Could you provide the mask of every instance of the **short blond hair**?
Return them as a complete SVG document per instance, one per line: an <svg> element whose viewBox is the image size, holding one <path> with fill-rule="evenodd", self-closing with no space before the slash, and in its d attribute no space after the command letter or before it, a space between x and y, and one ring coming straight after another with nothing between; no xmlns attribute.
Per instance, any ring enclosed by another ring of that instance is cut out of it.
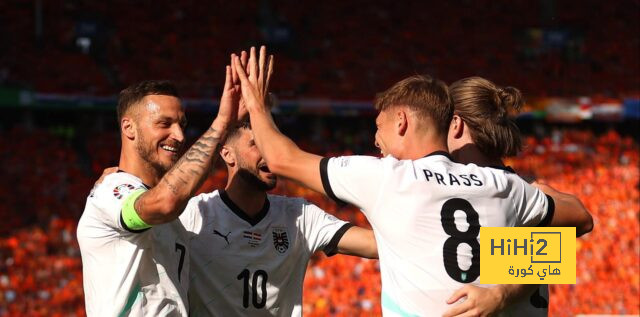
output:
<svg viewBox="0 0 640 317"><path fill-rule="evenodd" d="M441 135L446 135L453 115L453 102L449 92L449 89L445 83L428 75L414 75L398 82L387 90L377 95L374 104L375 108L379 111L384 111L394 106L405 105L416 112L422 118L431 118L436 127L436 132Z"/></svg>

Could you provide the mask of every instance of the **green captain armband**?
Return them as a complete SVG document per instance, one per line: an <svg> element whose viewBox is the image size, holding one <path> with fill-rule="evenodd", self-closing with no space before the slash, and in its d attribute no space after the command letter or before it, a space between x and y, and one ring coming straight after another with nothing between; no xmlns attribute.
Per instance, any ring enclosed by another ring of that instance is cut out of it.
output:
<svg viewBox="0 0 640 317"><path fill-rule="evenodd" d="M141 232L151 227L151 225L149 225L142 220L138 214L135 209L135 201L147 190L143 189L138 189L132 193L124 200L121 212L121 223L124 228L129 231L137 233L137 232Z"/></svg>

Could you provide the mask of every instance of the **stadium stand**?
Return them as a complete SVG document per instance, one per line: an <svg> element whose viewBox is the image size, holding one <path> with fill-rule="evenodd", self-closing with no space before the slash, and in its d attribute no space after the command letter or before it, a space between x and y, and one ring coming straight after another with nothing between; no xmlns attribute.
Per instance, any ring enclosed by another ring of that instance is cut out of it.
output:
<svg viewBox="0 0 640 317"><path fill-rule="evenodd" d="M5 40L0 45L2 82L30 87L39 92L108 95L132 82L150 78L179 78L184 95L199 97L215 95L220 91L220 71L228 61L228 52L265 42L277 56L277 74L274 78L274 86L282 97L293 98L370 99L372 93L411 73L429 73L449 82L474 74L490 78L497 83L509 83L532 95L616 94L639 91L640 79L634 72L640 68L637 13L639 9L636 1L603 2L595 0L583 1L543 1L537 6L526 0L511 1L507 3L468 1L463 3L418 1L394 3L383 1L337 1L325 2L303 1L219 2L205 6L197 1L142 1L134 3L118 0L107 3L91 1L31 1L7 0L0 3L0 32ZM39 32L34 30L38 7L43 17Z"/></svg>

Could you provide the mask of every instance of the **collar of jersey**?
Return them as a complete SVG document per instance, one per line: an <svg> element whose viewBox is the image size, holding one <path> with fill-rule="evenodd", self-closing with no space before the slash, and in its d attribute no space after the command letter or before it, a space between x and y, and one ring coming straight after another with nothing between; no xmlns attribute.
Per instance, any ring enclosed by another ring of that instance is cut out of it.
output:
<svg viewBox="0 0 640 317"><path fill-rule="evenodd" d="M240 218L244 220L253 226L257 225L267 214L270 206L269 199L265 199L265 202L262 208L258 213L254 219L250 217L239 207L235 204L224 190L219 190L220 197L227 207L235 214Z"/></svg>
<svg viewBox="0 0 640 317"><path fill-rule="evenodd" d="M487 166L490 168L502 170L511 173L516 173L514 169L510 166Z"/></svg>
<svg viewBox="0 0 640 317"><path fill-rule="evenodd" d="M424 158L432 156L440 155L444 156L450 160L453 161L453 160L448 152L439 150L440 151L435 151L425 156L424 157Z"/></svg>
<svg viewBox="0 0 640 317"><path fill-rule="evenodd" d="M131 175L139 179L143 186L145 186L147 190L151 188L152 187L142 182L142 180L138 177L132 174L118 168L117 173L123 173Z"/></svg>

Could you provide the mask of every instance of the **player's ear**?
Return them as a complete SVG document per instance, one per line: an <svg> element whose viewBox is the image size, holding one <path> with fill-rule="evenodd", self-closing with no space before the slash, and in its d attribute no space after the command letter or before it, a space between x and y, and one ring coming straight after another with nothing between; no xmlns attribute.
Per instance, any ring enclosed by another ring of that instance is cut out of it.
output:
<svg viewBox="0 0 640 317"><path fill-rule="evenodd" d="M398 135L404 136L406 132L408 127L408 122L407 113L404 109L400 108L396 113L395 122L394 122Z"/></svg>
<svg viewBox="0 0 640 317"><path fill-rule="evenodd" d="M456 139L458 139L462 137L463 125L462 118L456 114L454 114L449 125L449 137Z"/></svg>
<svg viewBox="0 0 640 317"><path fill-rule="evenodd" d="M136 133L135 123L132 118L126 116L121 119L120 125L122 134L128 138L128 139L133 140L135 139Z"/></svg>
<svg viewBox="0 0 640 317"><path fill-rule="evenodd" d="M232 166L236 165L235 164L235 154L229 146L225 145L221 147L220 151L220 155L227 165Z"/></svg>
<svg viewBox="0 0 640 317"><path fill-rule="evenodd" d="M450 125L450 135L452 135L452 137L457 139L462 137L465 127L465 126L464 122L460 116L454 114Z"/></svg>

